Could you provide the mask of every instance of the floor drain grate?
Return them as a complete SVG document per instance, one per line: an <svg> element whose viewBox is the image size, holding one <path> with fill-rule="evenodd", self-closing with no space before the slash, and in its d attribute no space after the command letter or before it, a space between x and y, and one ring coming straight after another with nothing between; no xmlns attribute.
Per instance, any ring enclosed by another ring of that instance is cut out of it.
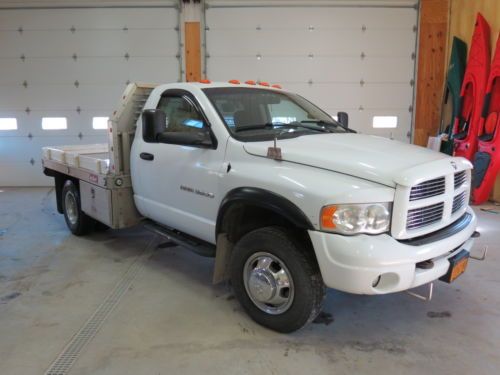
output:
<svg viewBox="0 0 500 375"><path fill-rule="evenodd" d="M145 264L146 259L150 257L157 238L153 238L144 250L130 266L116 286L87 321L73 337L49 368L44 375L66 375L78 358L83 348L90 342L111 312L117 305Z"/></svg>

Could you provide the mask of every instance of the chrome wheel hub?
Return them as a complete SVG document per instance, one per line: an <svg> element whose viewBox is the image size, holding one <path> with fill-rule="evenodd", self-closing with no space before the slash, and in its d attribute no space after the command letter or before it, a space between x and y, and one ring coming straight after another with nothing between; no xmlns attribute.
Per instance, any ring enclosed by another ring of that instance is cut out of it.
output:
<svg viewBox="0 0 500 375"><path fill-rule="evenodd" d="M293 282L289 271L284 263L277 257L272 254L265 252L260 252L252 255L245 264L244 269L244 282L247 293L254 304L261 310L274 315L281 314L288 310L293 302L294 294Z"/></svg>
<svg viewBox="0 0 500 375"><path fill-rule="evenodd" d="M65 207L66 215L69 221L72 225L76 224L78 220L78 210L76 198L73 193L70 191L66 193L64 204L65 202Z"/></svg>

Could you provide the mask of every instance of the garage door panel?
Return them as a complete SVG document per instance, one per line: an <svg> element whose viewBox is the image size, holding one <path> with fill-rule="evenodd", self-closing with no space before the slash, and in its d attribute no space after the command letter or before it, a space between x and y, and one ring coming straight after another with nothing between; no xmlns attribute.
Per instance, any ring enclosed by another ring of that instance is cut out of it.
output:
<svg viewBox="0 0 500 375"><path fill-rule="evenodd" d="M97 28L105 30L114 29L122 30L125 26L129 29L149 29L153 27L166 27L166 25L177 25L177 10L172 8L138 8L119 8L107 9L103 8L85 9L57 9L3 10L0 13L0 30L16 30L20 27L27 31L32 30L38 30L57 29L70 31L71 27L75 27L76 33L80 29L93 29Z"/></svg>
<svg viewBox="0 0 500 375"><path fill-rule="evenodd" d="M133 30L125 32L121 30L96 30L83 30L73 34L69 31L54 30L26 31L21 35L14 33L3 33L2 38L2 48L0 52L0 57L18 57L24 54L28 60L31 57L64 57L71 59L74 54L79 57L122 57L127 53L131 56L146 56L158 54L158 46L162 46L160 54L165 55L170 52L176 51L178 41L176 35L169 30L152 29L148 30Z"/></svg>
<svg viewBox="0 0 500 375"><path fill-rule="evenodd" d="M76 62L69 58L65 59L28 59L24 63L16 62L7 67L6 71L13 75L10 77L4 77L11 82L20 85L25 81L27 81L28 86L39 85L73 85L75 81L82 83L114 83L116 84L125 82L128 74L129 67L127 61L122 58L81 58Z"/></svg>
<svg viewBox="0 0 500 375"><path fill-rule="evenodd" d="M97 130L92 128L92 117L109 117L112 111L84 109L79 115L75 110L67 111L34 111L29 114L19 112L14 116L17 118L18 128L17 130L2 132L2 139L9 139L10 135L28 139L29 134L35 137L46 137L50 138L59 136L63 137L72 136L77 137L80 133L84 136L97 136L106 135L105 130ZM65 117L68 125L68 129L56 130L46 130L42 129L42 117Z"/></svg>
<svg viewBox="0 0 500 375"><path fill-rule="evenodd" d="M377 29L364 32L360 30L341 29L327 30L317 30L310 32L305 29L287 29L259 30L233 30L229 32L225 30L210 30L206 33L213 42L207 45L209 54L220 56L237 56L246 55L255 56L259 54L265 57L277 54L294 56L299 55L306 56L310 54L321 56L351 56L358 57L363 53L367 56L405 56L410 57L414 49L414 44L408 42L403 33ZM406 34L412 33L411 28L407 28ZM377 42L384 39L384 45Z"/></svg>
<svg viewBox="0 0 500 375"><path fill-rule="evenodd" d="M23 109L28 107L32 110L44 110L52 112L59 110L76 110L76 107L98 109L107 108L111 105L115 104L125 85L120 87L115 85L110 86L102 85L81 85L77 88L69 85L35 86L26 88L21 87L13 87L8 90L0 90L0 98L1 108L12 108Z"/></svg>
<svg viewBox="0 0 500 375"><path fill-rule="evenodd" d="M335 115L339 111L346 111L349 116L349 127L361 133L374 135L389 138L393 138L399 140L407 140L407 132L408 124L411 123L412 118L412 114L406 110L402 109L398 110L384 110L380 109L372 110L366 110L360 111L356 109L351 109L347 110L340 108L322 108L331 115ZM398 126L395 128L373 128L373 116L397 116Z"/></svg>
<svg viewBox="0 0 500 375"><path fill-rule="evenodd" d="M180 73L179 70L179 60L175 57L141 58L138 57L129 59L129 80L132 81L153 83L178 82Z"/></svg>
<svg viewBox="0 0 500 375"><path fill-rule="evenodd" d="M348 29L359 30L364 24L367 29L376 28L395 30L408 27L416 22L416 12L402 8L381 8L369 7L365 8L351 7L301 7L259 8L207 8L207 24L218 29L253 29L257 26L275 28L285 25L301 26L306 29L310 26L314 26L314 30L323 28L330 29Z"/></svg>
<svg viewBox="0 0 500 375"><path fill-rule="evenodd" d="M27 137L7 137L8 141L2 146L2 150L0 151L2 158L1 160L6 163L25 163L29 164L32 157L36 163L40 161L42 153L42 147L47 146L56 146L78 144L85 144L106 143L106 133L99 136L91 135L84 136L81 140L76 134L70 134L64 135L60 134L56 135L35 136L30 139ZM24 150L21 152L18 150Z"/></svg>
<svg viewBox="0 0 500 375"><path fill-rule="evenodd" d="M207 68L210 73L210 78L216 80L225 80L229 78L257 78L267 81L279 82L284 84L290 82L307 82L311 80L315 82L345 82L358 83L362 80L367 83L372 82L392 82L409 83L413 77L409 75L413 67L413 62L410 58L406 59L399 59L373 58L365 60L358 58L330 58L316 57L312 58L304 57L274 57L258 59L246 57L221 57L217 56L208 58ZM291 71L290 66L299 66L302 68Z"/></svg>
<svg viewBox="0 0 500 375"><path fill-rule="evenodd" d="M410 87L405 85L377 84L360 87L359 85L345 84L338 85L326 84L287 84L285 88L304 96L321 107L326 108L331 107L349 109L368 109L372 108L391 109L408 109L408 101L411 97L412 91ZM391 92L391 95L380 95L381 92Z"/></svg>
<svg viewBox="0 0 500 375"><path fill-rule="evenodd" d="M39 160L32 165L28 162L9 163L0 161L0 169L2 172L0 175L0 186L4 187L11 186L50 186L54 183L53 179L43 174L42 168L40 160Z"/></svg>

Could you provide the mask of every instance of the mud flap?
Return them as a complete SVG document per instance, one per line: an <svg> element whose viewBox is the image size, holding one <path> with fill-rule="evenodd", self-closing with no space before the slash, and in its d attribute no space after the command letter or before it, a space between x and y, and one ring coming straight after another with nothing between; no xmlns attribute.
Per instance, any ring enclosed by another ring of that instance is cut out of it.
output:
<svg viewBox="0 0 500 375"><path fill-rule="evenodd" d="M474 166L472 177L472 189L478 189L481 184L485 176L491 161L491 155L487 153L483 152L477 152L475 155L473 164Z"/></svg>

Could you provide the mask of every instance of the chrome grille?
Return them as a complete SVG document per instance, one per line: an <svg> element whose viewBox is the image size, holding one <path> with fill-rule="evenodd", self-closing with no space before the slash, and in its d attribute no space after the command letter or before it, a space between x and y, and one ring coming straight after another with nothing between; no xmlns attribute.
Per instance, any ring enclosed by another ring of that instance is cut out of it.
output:
<svg viewBox="0 0 500 375"><path fill-rule="evenodd" d="M458 211L458 210L464 206L466 198L466 192L462 192L462 193L454 197L452 207L452 214L453 214Z"/></svg>
<svg viewBox="0 0 500 375"><path fill-rule="evenodd" d="M466 171L462 171L454 174L454 188L455 190L462 186L465 182L467 178L467 176Z"/></svg>
<svg viewBox="0 0 500 375"><path fill-rule="evenodd" d="M426 181L412 187L410 194L410 201L413 201L427 198L443 194L445 191L445 177L441 177Z"/></svg>
<svg viewBox="0 0 500 375"><path fill-rule="evenodd" d="M433 223L438 222L442 219L443 215L444 206L444 202L442 202L431 205L417 208L409 210L407 215L406 228L408 230L417 229L429 225Z"/></svg>

